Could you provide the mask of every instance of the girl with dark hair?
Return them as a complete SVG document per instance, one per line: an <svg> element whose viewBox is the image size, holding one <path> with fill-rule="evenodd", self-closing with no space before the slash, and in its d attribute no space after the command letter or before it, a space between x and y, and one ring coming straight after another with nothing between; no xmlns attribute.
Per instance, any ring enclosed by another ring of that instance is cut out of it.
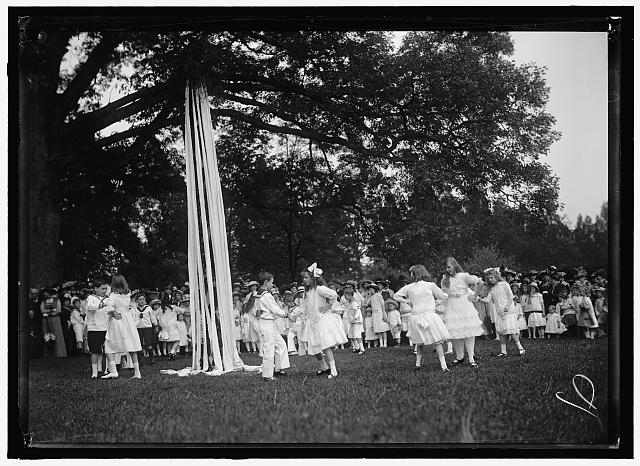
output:
<svg viewBox="0 0 640 466"><path fill-rule="evenodd" d="M105 307L107 311L107 329L104 346L109 366L109 373L101 378L106 379L119 377L116 366L115 357L117 353L128 353L134 366L134 374L132 378L141 378L137 353L142 350L134 316L131 306L130 290L124 277L118 273L112 276L110 296L105 300Z"/></svg>
<svg viewBox="0 0 640 466"><path fill-rule="evenodd" d="M453 257L448 257L446 263L446 270L448 277L448 298L444 315L444 321L453 340L453 347L457 356L451 363L452 367L464 361L464 350L466 349L470 366L477 367L474 359L475 337L483 334L482 323L479 318L477 311L469 299L474 293L468 288L480 282L480 278L465 272Z"/></svg>
<svg viewBox="0 0 640 466"><path fill-rule="evenodd" d="M429 281L430 275L423 265L415 265L410 268L410 273L413 279L413 283L406 285L396 292L394 297L397 302L408 304L412 309L408 324L409 328L407 335L416 345L416 362L415 371L420 369L424 346L434 344L443 371L449 372L446 362L442 345L444 341L451 338L449 331L435 309L436 305L435 299L447 299L447 295L434 283Z"/></svg>
<svg viewBox="0 0 640 466"><path fill-rule="evenodd" d="M158 324L161 329L158 336L161 343L166 349L170 360L174 360L179 347L180 335L177 323L177 313L175 308L171 304L170 295L167 293L163 293L160 298L161 304L161 310L158 315ZM163 347L163 354L165 350Z"/></svg>
<svg viewBox="0 0 640 466"><path fill-rule="evenodd" d="M308 354L314 355L321 365L316 374L321 375L328 374L329 379L335 378L338 374L332 350L334 346L343 344L348 341L343 328L341 318L330 310L336 304L338 296L335 291L327 287L322 275L322 271L315 263L302 272L302 276L307 289L305 301L301 303L298 313L306 313L309 321Z"/></svg>

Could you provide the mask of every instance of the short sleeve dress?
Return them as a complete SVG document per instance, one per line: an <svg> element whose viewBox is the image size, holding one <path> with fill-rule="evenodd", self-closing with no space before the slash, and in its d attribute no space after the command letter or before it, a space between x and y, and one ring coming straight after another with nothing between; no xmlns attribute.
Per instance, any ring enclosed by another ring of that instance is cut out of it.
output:
<svg viewBox="0 0 640 466"><path fill-rule="evenodd" d="M407 337L417 344L427 344L439 343L445 340L451 339L451 335L441 317L436 312L436 298L446 300L447 296L435 283L419 281L403 287L395 293L395 299L399 302L403 303L410 302L412 309L409 319Z"/></svg>
<svg viewBox="0 0 640 466"><path fill-rule="evenodd" d="M307 293L305 307L307 316L309 320L308 353L312 355L318 354L323 350L338 345L346 343L348 340L343 328L341 316L331 311L331 305L337 301L337 294L334 290L322 285L310 289Z"/></svg>
<svg viewBox="0 0 640 466"><path fill-rule="evenodd" d="M105 301L105 305L120 313L122 319L116 319L111 316L108 317L107 330L104 343L105 353L124 353L142 351L139 335L131 306L130 294L125 294L111 293L109 297Z"/></svg>
<svg viewBox="0 0 640 466"><path fill-rule="evenodd" d="M478 315L478 311L469 299L469 285L475 285L481 280L477 277L464 272L460 272L450 277L449 292L443 319L452 339L462 339L479 336L483 334L482 323Z"/></svg>
<svg viewBox="0 0 640 466"><path fill-rule="evenodd" d="M495 305L497 315L495 321L496 332L501 335L519 334L520 330L518 325L517 316L517 311L515 306L511 289L507 282L501 281L491 287L490 294L490 299ZM499 311L504 311L501 318Z"/></svg>

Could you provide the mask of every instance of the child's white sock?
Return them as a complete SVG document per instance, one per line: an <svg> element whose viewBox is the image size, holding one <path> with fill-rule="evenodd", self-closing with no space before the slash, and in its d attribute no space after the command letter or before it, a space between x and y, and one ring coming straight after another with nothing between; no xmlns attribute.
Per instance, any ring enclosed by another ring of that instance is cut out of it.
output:
<svg viewBox="0 0 640 466"><path fill-rule="evenodd" d="M336 367L335 360L333 360L329 362L329 364L332 376L337 376L338 374Z"/></svg>
<svg viewBox="0 0 640 466"><path fill-rule="evenodd" d="M501 353L506 354L507 354L506 343L507 342L503 343L501 341Z"/></svg>
<svg viewBox="0 0 640 466"><path fill-rule="evenodd" d="M100 355L100 359L99 357L97 364L97 368L98 372L103 372L102 359L102 355Z"/></svg>
<svg viewBox="0 0 640 466"><path fill-rule="evenodd" d="M134 378L141 378L141 375L139 367L139 363L133 363L134 373L133 379Z"/></svg>
<svg viewBox="0 0 640 466"><path fill-rule="evenodd" d="M516 344L519 350L522 350L523 348L523 347L518 339L516 342Z"/></svg>
<svg viewBox="0 0 640 466"><path fill-rule="evenodd" d="M98 371L98 365L97 363L93 363L91 364L92 368L92 377L97 377Z"/></svg>
<svg viewBox="0 0 640 466"><path fill-rule="evenodd" d="M453 346L451 340L447 341L447 353L452 353L453 351Z"/></svg>
<svg viewBox="0 0 640 466"><path fill-rule="evenodd" d="M418 350L416 358L416 367L420 367L422 358L422 351L420 350Z"/></svg>
<svg viewBox="0 0 640 466"><path fill-rule="evenodd" d="M118 378L119 376L118 371L117 373L116 362L114 361L110 361L109 364L109 373L103 376L102 378Z"/></svg>

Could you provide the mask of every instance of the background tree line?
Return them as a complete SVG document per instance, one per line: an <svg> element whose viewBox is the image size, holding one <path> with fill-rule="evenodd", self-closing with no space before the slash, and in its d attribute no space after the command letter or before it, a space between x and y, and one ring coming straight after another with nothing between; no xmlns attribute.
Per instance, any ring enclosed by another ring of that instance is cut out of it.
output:
<svg viewBox="0 0 640 466"><path fill-rule="evenodd" d="M580 218L572 231L559 216L558 181L541 159L560 135L553 130L554 118L545 111L548 94L543 69L533 64L517 65L512 61L513 45L507 32L409 32L395 51L390 31L162 31L141 28L107 29L95 22L46 17L21 17L19 61L21 155L30 159L31 281L36 286L118 269L140 287L176 282L187 279L186 195L182 146L184 86L188 78L205 76L218 135L218 148L233 276L254 274L265 266L281 277L295 278L306 264L317 260L329 276L358 276L373 270L360 265L364 257L376 266L402 269L418 261L437 271L448 254L476 267L493 254L523 268L588 266L607 266L607 205L595 221ZM123 97L103 103L115 82Z"/></svg>

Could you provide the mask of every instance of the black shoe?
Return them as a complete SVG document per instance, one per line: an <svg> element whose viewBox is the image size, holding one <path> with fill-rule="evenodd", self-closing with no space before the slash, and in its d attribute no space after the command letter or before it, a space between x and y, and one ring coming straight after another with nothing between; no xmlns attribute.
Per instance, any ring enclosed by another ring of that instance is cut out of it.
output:
<svg viewBox="0 0 640 466"><path fill-rule="evenodd" d="M175 354L171 353L169 356L169 360L171 361L175 360Z"/></svg>
<svg viewBox="0 0 640 466"><path fill-rule="evenodd" d="M316 371L316 375L319 376L325 375L330 373L331 372L329 368L325 370L320 370Z"/></svg>
<svg viewBox="0 0 640 466"><path fill-rule="evenodd" d="M443 367L442 372L446 373L450 373L451 372L448 368L444 368Z"/></svg>
<svg viewBox="0 0 640 466"><path fill-rule="evenodd" d="M276 379L272 378L262 377L263 381L266 382L272 382Z"/></svg>
<svg viewBox="0 0 640 466"><path fill-rule="evenodd" d="M274 377L281 377L289 375L284 371L284 370L274 371Z"/></svg>
<svg viewBox="0 0 640 466"><path fill-rule="evenodd" d="M415 366L414 368L414 372L420 371L420 366Z"/></svg>
<svg viewBox="0 0 640 466"><path fill-rule="evenodd" d="M468 363L472 366L470 367L477 368L478 368L478 365L474 362L473 362Z"/></svg>
<svg viewBox="0 0 640 466"><path fill-rule="evenodd" d="M507 353L505 353L499 352L501 353L498 353L496 357L507 357Z"/></svg>
<svg viewBox="0 0 640 466"><path fill-rule="evenodd" d="M463 362L465 360L463 359L453 359L455 360L451 361L450 365L453 366L454 366Z"/></svg>

